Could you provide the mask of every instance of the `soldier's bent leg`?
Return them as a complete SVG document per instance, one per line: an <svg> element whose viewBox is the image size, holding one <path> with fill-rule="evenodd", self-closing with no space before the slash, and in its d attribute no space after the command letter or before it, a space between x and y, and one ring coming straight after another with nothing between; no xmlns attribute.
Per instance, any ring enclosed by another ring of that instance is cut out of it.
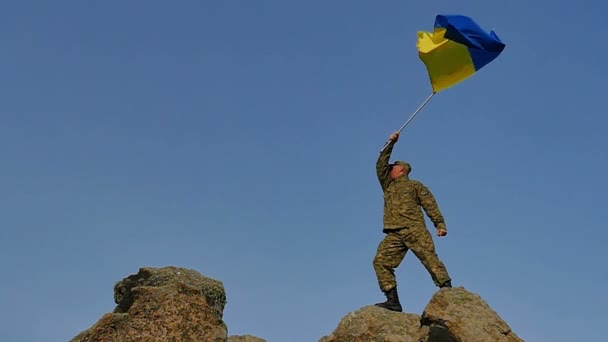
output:
<svg viewBox="0 0 608 342"><path fill-rule="evenodd" d="M395 270L404 258L407 251L408 250L400 235L396 232L389 232L381 242L378 247L376 255L374 259L373 264L380 288L384 293L397 286L395 274Z"/></svg>
<svg viewBox="0 0 608 342"><path fill-rule="evenodd" d="M426 228L417 228L412 230L411 235L407 237L406 242L408 246L421 262L430 274L436 286L442 286L451 281L450 277L445 266L436 253L435 246L431 235Z"/></svg>

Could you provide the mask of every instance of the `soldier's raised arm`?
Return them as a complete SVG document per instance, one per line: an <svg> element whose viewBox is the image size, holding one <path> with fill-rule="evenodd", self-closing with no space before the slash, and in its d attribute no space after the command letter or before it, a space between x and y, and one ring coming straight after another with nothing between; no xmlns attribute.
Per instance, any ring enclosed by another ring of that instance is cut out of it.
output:
<svg viewBox="0 0 608 342"><path fill-rule="evenodd" d="M433 223L438 232L442 230L446 232L443 234L438 234L443 237L447 231L444 218L441 212L436 200L434 196L426 186L420 182L416 182L416 186L419 199L421 205L425 211L427 215Z"/></svg>
<svg viewBox="0 0 608 342"><path fill-rule="evenodd" d="M383 190L385 190L390 180L390 167L389 162L390 158L393 148L399 137L399 133L395 131L389 138L389 142L387 146L380 154L376 164L376 169L378 178Z"/></svg>

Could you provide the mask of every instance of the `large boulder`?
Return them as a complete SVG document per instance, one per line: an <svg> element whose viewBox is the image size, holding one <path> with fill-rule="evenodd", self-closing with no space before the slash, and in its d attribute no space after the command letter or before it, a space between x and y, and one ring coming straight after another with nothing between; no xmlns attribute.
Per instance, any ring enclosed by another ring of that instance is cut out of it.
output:
<svg viewBox="0 0 608 342"><path fill-rule="evenodd" d="M321 338L318 342L353 342L357 341L394 342L515 342L523 342L511 329L508 325L479 295L469 292L462 287L452 289L445 288L438 291L429 302L421 316L411 313L402 313L394 312L374 306L367 306L346 315L331 335Z"/></svg>
<svg viewBox="0 0 608 342"><path fill-rule="evenodd" d="M106 314L92 327L73 338L70 342L110 342L119 341L123 342L160 341L194 341L227 342L227 328L222 319L226 298L223 284L219 281L203 276L198 271L174 267L141 268L138 273L130 276L115 284L114 289L114 298L117 305L113 313Z"/></svg>
<svg viewBox="0 0 608 342"><path fill-rule="evenodd" d="M428 331L428 342L458 342L462 341L481 342L489 341L500 342L516 342L523 341L513 332L509 326L479 295L469 292L462 287L451 289L441 289L434 295L426 307L421 317L422 329Z"/></svg>
<svg viewBox="0 0 608 342"><path fill-rule="evenodd" d="M387 342L404 342L415 341L418 337L420 325L420 316L412 313L400 313L391 311L375 306L366 306L345 316L331 335L323 337L319 342L358 342L362 341Z"/></svg>

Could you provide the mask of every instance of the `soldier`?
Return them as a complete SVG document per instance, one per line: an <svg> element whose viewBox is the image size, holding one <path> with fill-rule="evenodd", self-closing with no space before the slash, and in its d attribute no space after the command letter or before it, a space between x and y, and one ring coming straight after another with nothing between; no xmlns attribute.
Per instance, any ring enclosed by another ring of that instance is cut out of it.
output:
<svg viewBox="0 0 608 342"><path fill-rule="evenodd" d="M425 221L421 208L422 207L436 228L438 237L446 236L447 230L443 217L434 197L427 187L420 182L409 178L409 174L412 169L409 163L403 161L399 161L389 164L390 155L400 134L396 132L390 136L388 145L381 153L377 162L377 173L384 195L383 231L386 235L379 245L373 263L378 280L380 288L387 297L387 301L375 305L394 311L402 312L402 308L398 296L395 270L403 260L408 250L412 251L425 267L438 288L452 287L451 280L445 266L437 256L432 236L426 228Z"/></svg>

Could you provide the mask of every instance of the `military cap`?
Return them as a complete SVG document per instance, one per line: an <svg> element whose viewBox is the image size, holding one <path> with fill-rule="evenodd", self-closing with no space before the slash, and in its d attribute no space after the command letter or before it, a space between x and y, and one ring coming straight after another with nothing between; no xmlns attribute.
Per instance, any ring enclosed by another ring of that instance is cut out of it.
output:
<svg viewBox="0 0 608 342"><path fill-rule="evenodd" d="M408 171L409 172L411 172L412 169L410 164L404 161L399 160L392 163L394 164L391 165L401 165L405 167Z"/></svg>

